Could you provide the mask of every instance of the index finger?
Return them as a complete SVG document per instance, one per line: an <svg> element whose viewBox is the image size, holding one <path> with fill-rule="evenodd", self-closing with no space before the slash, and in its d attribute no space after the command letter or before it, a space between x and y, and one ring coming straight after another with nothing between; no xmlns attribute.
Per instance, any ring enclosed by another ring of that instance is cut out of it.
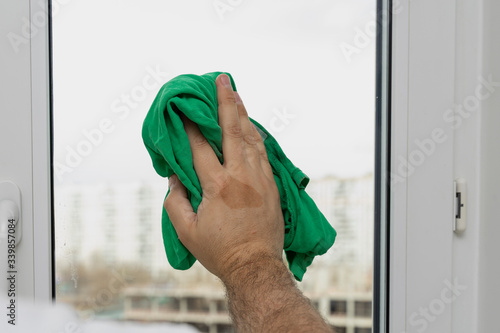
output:
<svg viewBox="0 0 500 333"><path fill-rule="evenodd" d="M220 74L216 80L218 106L219 124L222 130L222 146L224 157L224 164L226 165L236 160L241 160L243 153L243 134L238 112L235 95L231 85L229 77L225 74Z"/></svg>
<svg viewBox="0 0 500 333"><path fill-rule="evenodd" d="M211 174L219 168L222 168L220 163L215 154L211 146L201 132L196 124L183 115L181 117L183 121L185 130L188 136L191 149L194 169L200 181L202 188L206 186L207 182L212 179Z"/></svg>

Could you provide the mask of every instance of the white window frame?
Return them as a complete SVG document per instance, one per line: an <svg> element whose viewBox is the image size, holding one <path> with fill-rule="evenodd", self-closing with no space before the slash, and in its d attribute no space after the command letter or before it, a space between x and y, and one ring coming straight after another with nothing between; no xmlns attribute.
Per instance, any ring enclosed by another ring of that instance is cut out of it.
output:
<svg viewBox="0 0 500 333"><path fill-rule="evenodd" d="M453 129L452 122L463 116L449 111L463 104L466 99L475 96L479 77L487 77L482 66L483 53L489 50L483 46L484 40L483 3L490 1L456 0L431 1L427 0L404 1L394 0L392 22L391 133L391 159L390 170L393 177L401 176L402 165L423 155L423 163L412 163L413 170L411 175L391 184L389 213L390 219L389 332L452 332L481 332L479 316L488 317L478 311L478 305L485 301L478 297L478 283L481 273L488 276L493 270L484 273L479 270L480 223L489 223L480 219L480 183L481 155L481 118L479 111L463 120L463 125ZM461 234L453 232L455 190L454 181L459 178L465 179L467 186L467 230ZM434 141L435 151L428 153L421 143L430 139ZM443 140L434 140L432 132L437 130ZM483 107L480 100L478 110Z"/></svg>
<svg viewBox="0 0 500 333"><path fill-rule="evenodd" d="M432 328L430 332L451 332L451 307L447 307L433 322L420 322L419 308L428 306L444 287L444 282L452 278L452 263L453 165L453 131L450 125L443 122L442 113L454 103L455 57L455 5L453 0L434 1L420 0L393 3L392 58L391 143L390 262L390 315L389 332L415 332ZM415 141L431 138L435 129L440 129L447 140L436 145L436 152L428 156L416 145Z"/></svg>
<svg viewBox="0 0 500 333"><path fill-rule="evenodd" d="M451 229L453 213L453 181L457 177L456 158L454 152L457 135L448 123L443 122L442 112L465 96L471 78L476 79L477 71L465 69L457 65L468 63L476 64L480 62L480 51L473 52L465 43L471 42L480 49L480 43L473 43L481 33L480 20L481 1L453 0L434 1L430 0L393 0L392 23L390 125L390 171L396 175L402 159L408 160L414 152L420 149L414 141L432 138L432 131L441 128L447 139L437 145L436 152L432 154L407 177L389 187L390 197L386 221L390 222L388 230L388 276L389 282L388 299L382 297L381 302L387 301L388 317L382 309L377 331L404 332L418 332L420 326L411 322L412 315L441 296L447 282L458 276L469 282L471 293L450 304L425 329L429 332L445 332L474 331L477 326L475 300L469 305L462 304L476 291L474 272L467 272L467 265L457 261L453 251L465 251L471 245L459 245ZM1 88L9 93L0 103L2 115L2 131L13 125L17 130L0 133L0 150L4 156L9 156L9 163L2 162L0 180L10 179L18 185L22 194L23 240L18 252L23 274L20 278L18 287L22 296L40 302L51 302L53 295L51 174L50 63L49 23L39 25L43 18L48 22L48 0L44 1L45 9L40 6L41 0L17 0L8 2L7 9L0 13L1 22L2 52L0 64L5 75L0 76ZM12 32L22 37L25 23L22 19L27 17L36 30L15 53L6 36ZM467 35L464 25L478 34ZM473 176L475 171L463 171ZM13 142L21 144L22 148L16 147Z"/></svg>
<svg viewBox="0 0 500 333"><path fill-rule="evenodd" d="M21 219L23 235L16 252L18 274L16 299L21 317L24 302L50 303L53 295L52 235L51 173L50 100L50 79L48 2L22 0L4 3L0 14L2 46L2 54L0 58L2 73L0 77L1 87L4 93L0 102L2 118L0 138L0 147L2 155L2 165L0 181L8 180L13 182L19 187L21 194Z"/></svg>

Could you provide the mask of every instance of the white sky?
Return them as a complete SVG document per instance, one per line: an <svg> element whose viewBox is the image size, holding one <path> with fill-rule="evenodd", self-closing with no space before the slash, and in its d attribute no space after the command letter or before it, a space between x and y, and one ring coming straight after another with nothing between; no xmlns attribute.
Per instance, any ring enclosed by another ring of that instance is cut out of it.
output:
<svg viewBox="0 0 500 333"><path fill-rule="evenodd" d="M159 180L143 145L141 135L142 122L160 86L148 92L147 97L129 110L129 115L121 120L111 105L125 106L120 98L142 84L148 68L159 68L168 74L164 81L183 73L201 74L213 71L226 71L232 74L250 115L273 133L292 162L312 178L328 175L355 176L371 171L373 167L375 84L375 39L371 38L365 47L348 62L339 48L342 42L353 44L357 28L364 30L367 23L374 21L375 1L318 0L242 1L230 11L225 12L222 21L213 5L217 1L197 0L185 1L147 0L138 1L124 0L74 0L60 7L53 19L55 161L64 165L67 156L66 145L74 149L87 138L81 132L95 128L106 117L114 123L114 132L104 135L103 140L68 173L61 175L64 182ZM273 119L277 109L294 115L284 127L273 131Z"/></svg>

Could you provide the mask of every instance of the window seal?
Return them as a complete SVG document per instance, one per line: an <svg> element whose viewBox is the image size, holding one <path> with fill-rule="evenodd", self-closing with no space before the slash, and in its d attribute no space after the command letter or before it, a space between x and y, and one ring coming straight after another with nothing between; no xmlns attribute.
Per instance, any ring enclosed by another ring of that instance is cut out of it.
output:
<svg viewBox="0 0 500 333"><path fill-rule="evenodd" d="M389 303L390 281L389 277L390 267L390 223L389 219L390 203L390 188L391 134L391 88L391 81L392 17L392 0L377 0L376 12L377 23L376 46L376 64L375 141L374 214L374 259L373 292L373 315L372 320L374 333L388 332L389 315Z"/></svg>
<svg viewBox="0 0 500 333"><path fill-rule="evenodd" d="M56 264L55 260L56 256L55 249L55 222L54 183L53 178L54 180L54 113L53 73L53 36L52 32L53 27L52 20L52 0L48 0L47 20L48 38L48 88L49 94L48 99L49 135L49 158L50 168L49 166L50 191L51 195L50 200L50 205L51 217L50 222L51 246L51 292L52 303L56 301Z"/></svg>

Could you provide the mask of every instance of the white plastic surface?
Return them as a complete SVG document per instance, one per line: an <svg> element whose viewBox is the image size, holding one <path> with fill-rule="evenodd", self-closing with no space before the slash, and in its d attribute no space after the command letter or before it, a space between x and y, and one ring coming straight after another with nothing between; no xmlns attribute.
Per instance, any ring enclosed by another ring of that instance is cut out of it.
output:
<svg viewBox="0 0 500 333"><path fill-rule="evenodd" d="M451 333L452 313L450 304L434 309L440 297L452 279L452 235L450 225L453 215L453 202L451 196L453 185L453 128L443 120L443 113L454 103L455 75L455 2L450 0L438 1L420 0L393 2L392 28L393 34L392 72L391 131L390 238L390 297L389 332L428 332ZM431 311L432 317L426 319L424 311Z"/></svg>

